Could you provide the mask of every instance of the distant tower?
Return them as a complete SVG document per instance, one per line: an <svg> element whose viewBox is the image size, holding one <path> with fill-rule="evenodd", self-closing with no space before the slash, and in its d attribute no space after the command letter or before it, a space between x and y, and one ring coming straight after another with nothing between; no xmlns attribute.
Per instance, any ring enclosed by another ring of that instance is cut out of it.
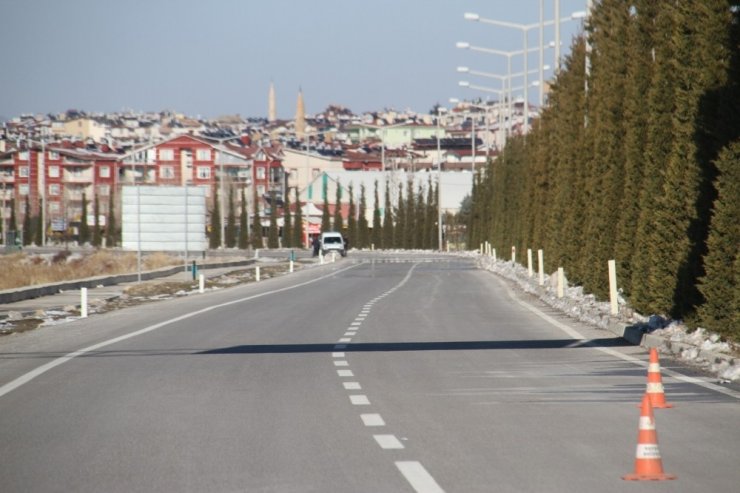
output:
<svg viewBox="0 0 740 493"><path fill-rule="evenodd" d="M305 111L304 101L302 91L299 87L299 92L297 102L295 121L295 130L297 138L303 138L306 130Z"/></svg>
<svg viewBox="0 0 740 493"><path fill-rule="evenodd" d="M269 89L268 102L268 122L275 122L277 118L276 115L276 100L274 84L271 80Z"/></svg>

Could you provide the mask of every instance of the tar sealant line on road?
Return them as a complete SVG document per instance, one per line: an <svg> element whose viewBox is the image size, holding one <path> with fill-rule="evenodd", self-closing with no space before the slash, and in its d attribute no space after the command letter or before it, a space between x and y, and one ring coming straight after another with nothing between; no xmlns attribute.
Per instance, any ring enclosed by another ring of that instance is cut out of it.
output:
<svg viewBox="0 0 740 493"><path fill-rule="evenodd" d="M605 347L599 345L588 339L577 331L556 320L535 307L518 298L505 282L501 282L509 297L523 307L564 332L571 337L577 340L565 347L571 348L575 348L584 346L592 348L604 353L642 367L647 367L648 363L636 357ZM740 399L740 393L698 378L687 376L675 371L664 368L661 369L663 373L676 379L683 382L697 385L723 394L736 399Z"/></svg>

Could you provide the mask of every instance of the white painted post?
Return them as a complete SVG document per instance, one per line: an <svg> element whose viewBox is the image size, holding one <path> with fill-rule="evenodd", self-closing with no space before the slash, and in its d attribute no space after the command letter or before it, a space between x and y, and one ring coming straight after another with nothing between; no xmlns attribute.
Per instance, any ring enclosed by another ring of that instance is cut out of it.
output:
<svg viewBox="0 0 740 493"><path fill-rule="evenodd" d="M289 272L292 273L294 272L294 261L292 260L290 260L289 267Z"/></svg>
<svg viewBox="0 0 740 493"><path fill-rule="evenodd" d="M199 276L199 293L203 294L204 292L204 276L205 275L201 274Z"/></svg>
<svg viewBox="0 0 740 493"><path fill-rule="evenodd" d="M497 260L497 256L496 249L494 248L492 248L492 253L493 261L496 262Z"/></svg>
<svg viewBox="0 0 740 493"><path fill-rule="evenodd" d="M528 271L528 275L530 278L533 277L533 260L532 251L531 249L527 249L527 253Z"/></svg>
<svg viewBox="0 0 740 493"><path fill-rule="evenodd" d="M557 298L564 298L565 286L565 279L563 267L559 267L557 273Z"/></svg>
<svg viewBox="0 0 740 493"><path fill-rule="evenodd" d="M375 246L374 243L371 243L371 251L374 251L375 250Z"/></svg>
<svg viewBox="0 0 740 493"><path fill-rule="evenodd" d="M543 250L539 248L538 253L538 259L539 281L539 285L542 286L544 285L544 269Z"/></svg>
<svg viewBox="0 0 740 493"><path fill-rule="evenodd" d="M480 255L484 255L483 244L482 242L480 245L480 251L479 249Z"/></svg>
<svg viewBox="0 0 740 493"><path fill-rule="evenodd" d="M260 267L258 266L256 266L256 281L260 282Z"/></svg>
<svg viewBox="0 0 740 493"><path fill-rule="evenodd" d="M320 265L323 265L324 263L324 257L322 252L319 252L319 257Z"/></svg>
<svg viewBox="0 0 740 493"><path fill-rule="evenodd" d="M515 263L516 261L516 247L514 246L512 246L511 251L511 259L512 263Z"/></svg>
<svg viewBox="0 0 740 493"><path fill-rule="evenodd" d="M259 258L259 248L257 248L255 249L254 258L257 259Z"/></svg>
<svg viewBox="0 0 740 493"><path fill-rule="evenodd" d="M87 318L88 316L88 299L87 288L82 286L81 291L81 318Z"/></svg>
<svg viewBox="0 0 740 493"><path fill-rule="evenodd" d="M611 315L618 315L619 311L618 302L617 281L616 272L616 267L615 260L609 260L608 263L609 283L610 301Z"/></svg>
<svg viewBox="0 0 740 493"><path fill-rule="evenodd" d="M331 262L334 263L336 262L336 252L332 251L331 256Z"/></svg>

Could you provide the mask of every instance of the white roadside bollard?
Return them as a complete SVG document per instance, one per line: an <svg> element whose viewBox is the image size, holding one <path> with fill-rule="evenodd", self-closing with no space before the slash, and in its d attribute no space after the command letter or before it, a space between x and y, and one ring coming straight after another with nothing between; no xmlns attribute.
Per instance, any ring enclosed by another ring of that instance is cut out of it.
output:
<svg viewBox="0 0 740 493"><path fill-rule="evenodd" d="M256 248L254 254L254 258L257 259L259 258L259 248Z"/></svg>
<svg viewBox="0 0 740 493"><path fill-rule="evenodd" d="M516 247L514 246L512 246L511 251L511 259L512 263L516 263Z"/></svg>
<svg viewBox="0 0 740 493"><path fill-rule="evenodd" d="M336 262L336 252L332 251L331 258L331 262L334 263Z"/></svg>
<svg viewBox="0 0 740 493"><path fill-rule="evenodd" d="M199 276L199 293L203 294L204 292L204 276L205 275L201 274Z"/></svg>
<svg viewBox="0 0 740 493"><path fill-rule="evenodd" d="M527 257L528 271L528 275L530 278L533 277L534 272L533 271L533 258L532 251L531 249L527 249Z"/></svg>
<svg viewBox="0 0 740 493"><path fill-rule="evenodd" d="M559 267L557 273L557 298L564 298L565 288L565 279L563 267Z"/></svg>
<svg viewBox="0 0 740 493"><path fill-rule="evenodd" d="M294 272L294 261L292 260L290 260L289 265L289 272L292 273Z"/></svg>
<svg viewBox="0 0 740 493"><path fill-rule="evenodd" d="M496 249L494 248L492 248L492 253L493 261L496 262L497 260L497 256Z"/></svg>
<svg viewBox="0 0 740 493"><path fill-rule="evenodd" d="M256 281L259 282L260 280L260 267L258 266L256 266Z"/></svg>
<svg viewBox="0 0 740 493"><path fill-rule="evenodd" d="M319 252L319 259L320 265L323 265L324 263L324 257L322 252Z"/></svg>
<svg viewBox="0 0 740 493"><path fill-rule="evenodd" d="M87 318L88 316L88 297L87 288L82 286L81 291L81 318Z"/></svg>
<svg viewBox="0 0 740 493"><path fill-rule="evenodd" d="M543 250L539 248L538 253L538 258L539 280L539 285L542 286L544 285L544 267Z"/></svg>
<svg viewBox="0 0 740 493"><path fill-rule="evenodd" d="M617 281L616 272L616 265L615 260L609 260L608 263L609 287L610 297L610 310L612 315L618 315L619 311L618 300Z"/></svg>
<svg viewBox="0 0 740 493"><path fill-rule="evenodd" d="M484 255L484 247L482 242L480 245L480 251L479 249L480 255Z"/></svg>

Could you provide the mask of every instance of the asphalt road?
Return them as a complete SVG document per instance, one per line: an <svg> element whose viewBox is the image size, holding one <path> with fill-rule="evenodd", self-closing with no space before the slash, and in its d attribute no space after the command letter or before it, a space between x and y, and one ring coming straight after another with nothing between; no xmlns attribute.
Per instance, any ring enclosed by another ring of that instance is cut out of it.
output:
<svg viewBox="0 0 740 493"><path fill-rule="evenodd" d="M736 491L740 482L740 398L737 394L663 375L667 398L676 408L655 411L664 470L679 477L673 482L627 483L620 476L633 472L640 402L646 383L645 351L611 338L611 334L573 323L528 298L491 274L475 269L472 260L443 256L368 255L355 257L260 283L127 309L0 339L0 492L507 492Z"/></svg>

